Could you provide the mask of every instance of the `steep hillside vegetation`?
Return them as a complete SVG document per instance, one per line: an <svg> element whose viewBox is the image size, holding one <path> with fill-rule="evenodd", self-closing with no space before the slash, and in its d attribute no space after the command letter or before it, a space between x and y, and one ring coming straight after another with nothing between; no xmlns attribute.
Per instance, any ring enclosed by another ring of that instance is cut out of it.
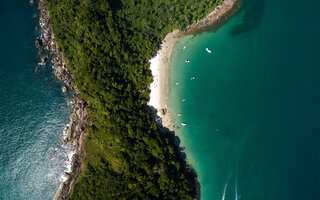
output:
<svg viewBox="0 0 320 200"><path fill-rule="evenodd" d="M196 194L196 179L179 156L179 152L170 134L161 134L154 121L153 114L148 107L149 92L148 88L151 82L151 75L148 65L148 61L153 56L165 35L177 28L182 29L189 24L201 19L223 1L221 0L96 0L47 0L54 32L69 69L74 75L77 86L82 95L88 102L89 122L93 125L87 128L89 133L85 141L84 150L83 171L75 186L69 199L81 200L102 199L175 199L180 200L193 199Z"/></svg>

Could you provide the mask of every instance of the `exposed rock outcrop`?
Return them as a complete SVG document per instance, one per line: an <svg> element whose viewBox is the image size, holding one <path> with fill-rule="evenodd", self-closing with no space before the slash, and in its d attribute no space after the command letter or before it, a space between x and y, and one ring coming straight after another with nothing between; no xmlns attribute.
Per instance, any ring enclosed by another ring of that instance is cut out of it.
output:
<svg viewBox="0 0 320 200"><path fill-rule="evenodd" d="M62 90L65 94L68 90L66 86L63 86L62 89Z"/></svg>
<svg viewBox="0 0 320 200"><path fill-rule="evenodd" d="M42 47L42 40L38 38L37 40L36 38L35 44L36 48L38 48Z"/></svg>

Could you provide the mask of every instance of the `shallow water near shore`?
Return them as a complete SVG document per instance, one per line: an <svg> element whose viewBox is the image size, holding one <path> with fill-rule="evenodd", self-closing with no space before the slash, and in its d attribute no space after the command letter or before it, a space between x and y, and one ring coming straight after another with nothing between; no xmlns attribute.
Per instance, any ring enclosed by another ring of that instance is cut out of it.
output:
<svg viewBox="0 0 320 200"><path fill-rule="evenodd" d="M317 199L320 193L320 135L320 37L319 16L318 12L319 2L308 3L300 1L252 0L243 0L243 4L239 12L217 30L213 29L202 33L181 38L176 45L171 58L169 84L169 110L176 124L175 131L180 138L182 147L185 147L188 161L196 170L201 187L201 200L216 200L243 199L248 200ZM212 54L205 52L207 47L212 50ZM185 127L180 126L182 122L187 123ZM187 59L192 62L186 64ZM182 113L181 118L176 115Z"/></svg>
<svg viewBox="0 0 320 200"><path fill-rule="evenodd" d="M35 39L40 34L34 30L38 24L38 17L32 16L38 13L35 5L31 6L28 1L22 1L14 0L8 1L0 0L0 75L0 113L0 199L19 200L53 199L60 185L63 173L67 168L66 158L72 147L70 146L63 147L61 142L65 125L70 121L71 108L67 103L71 101L71 97L67 94L62 93L61 88L61 82L54 77L51 66L48 65L40 67L40 72L36 74L35 69L38 62L36 57L38 52L34 45Z"/></svg>

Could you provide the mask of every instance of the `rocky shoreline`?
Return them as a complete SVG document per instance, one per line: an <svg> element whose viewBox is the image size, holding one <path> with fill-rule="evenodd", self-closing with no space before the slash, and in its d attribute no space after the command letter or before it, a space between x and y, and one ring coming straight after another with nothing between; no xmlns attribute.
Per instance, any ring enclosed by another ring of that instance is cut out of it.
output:
<svg viewBox="0 0 320 200"><path fill-rule="evenodd" d="M55 200L64 200L68 198L71 194L72 188L75 183L81 172L81 163L83 156L83 144L85 135L87 135L85 128L88 124L87 121L88 117L87 108L87 102L81 98L80 92L79 92L75 83L73 74L68 70L64 59L63 58L62 54L58 49L58 45L56 41L54 36L52 27L50 23L49 11L47 6L44 2L44 0L38 0L38 8L40 12L39 22L41 27L43 31L40 37L36 40L35 44L39 51L40 64L44 64L47 62L52 65L55 71L55 76L64 82L63 92L67 92L69 88L73 94L73 112L69 126L67 138L62 142L65 144L70 143L74 144L75 152L72 158L71 172L65 172L64 176L68 179L62 183L56 195ZM36 71L37 73L40 69L37 66Z"/></svg>

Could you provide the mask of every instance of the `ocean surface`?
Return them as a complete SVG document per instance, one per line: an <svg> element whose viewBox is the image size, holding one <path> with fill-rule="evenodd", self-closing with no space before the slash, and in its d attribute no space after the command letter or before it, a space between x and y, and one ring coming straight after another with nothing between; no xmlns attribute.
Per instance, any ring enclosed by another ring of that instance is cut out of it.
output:
<svg viewBox="0 0 320 200"><path fill-rule="evenodd" d="M71 106L67 106L71 99L71 97L61 91L62 86L61 82L54 77L52 68L49 65L40 67L40 72L36 74L35 69L38 62L37 55L38 51L35 47L35 39L39 36L40 32L35 29L38 25L38 12L35 5L31 6L27 0L0 0L0 120L0 200L40 200L53 199L62 179L63 172L67 169L67 164L66 159L71 147L62 147L63 130L70 119L71 111Z"/></svg>
<svg viewBox="0 0 320 200"><path fill-rule="evenodd" d="M181 38L176 45L171 58L169 84L169 110L176 124L175 132L179 137L189 163L196 169L201 187L201 200L312 200L319 199L320 193L320 42L319 10L320 1L274 0L243 0L241 10L223 25L198 34ZM212 54L207 53L206 48L211 50ZM182 127L182 121L188 125ZM186 64L187 59L192 62ZM178 112L183 115L178 117Z"/></svg>

